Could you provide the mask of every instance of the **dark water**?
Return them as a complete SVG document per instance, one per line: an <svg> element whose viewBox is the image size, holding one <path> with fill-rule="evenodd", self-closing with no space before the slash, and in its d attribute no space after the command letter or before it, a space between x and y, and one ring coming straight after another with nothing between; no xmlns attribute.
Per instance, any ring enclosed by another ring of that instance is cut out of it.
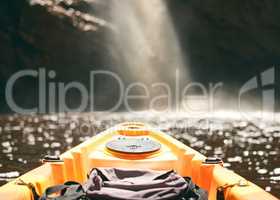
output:
<svg viewBox="0 0 280 200"><path fill-rule="evenodd" d="M116 113L118 114L98 113L92 113L90 114L69 114L47 115L30 115L26 116L10 115L0 117L0 184L4 184L8 181L13 179L35 167L40 165L39 159L48 154L59 154L76 145L84 141L95 134L118 123L126 121L140 121L147 122L153 126L158 127L207 156L217 155L223 158L226 167L233 170L248 179L280 198L280 122L259 122L257 127L251 123L236 118L228 117L230 115L221 116L217 116L213 118L190 118L183 114L178 115L174 113L163 115L142 113L138 114Z"/></svg>

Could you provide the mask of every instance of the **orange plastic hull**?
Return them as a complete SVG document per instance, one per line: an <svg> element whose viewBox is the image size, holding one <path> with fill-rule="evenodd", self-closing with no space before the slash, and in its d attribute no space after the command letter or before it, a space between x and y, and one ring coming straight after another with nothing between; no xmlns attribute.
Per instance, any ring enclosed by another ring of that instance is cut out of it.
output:
<svg viewBox="0 0 280 200"><path fill-rule="evenodd" d="M87 174L93 167L109 167L136 168L160 170L168 170L173 169L183 176L190 176L196 184L208 191L210 200L216 200L216 192L218 187L228 184L237 184L225 190L225 200L277 200L277 198L266 192L264 190L240 176L218 164L204 164L205 157L198 152L192 149L164 133L151 129L140 123L125 123L107 130L93 137L61 155L62 163L45 163L40 167L35 169L20 177L20 179L27 183L31 183L36 186L36 190L40 194L48 187L54 185L63 183L69 180L73 180L83 183L86 179ZM138 135L143 135L161 144L161 151L147 155L127 155L110 152L105 146L107 142L121 135L134 137ZM32 200L32 193L26 186L18 185L16 180L0 187L0 199L11 200ZM246 182L246 186L238 185L239 181Z"/></svg>

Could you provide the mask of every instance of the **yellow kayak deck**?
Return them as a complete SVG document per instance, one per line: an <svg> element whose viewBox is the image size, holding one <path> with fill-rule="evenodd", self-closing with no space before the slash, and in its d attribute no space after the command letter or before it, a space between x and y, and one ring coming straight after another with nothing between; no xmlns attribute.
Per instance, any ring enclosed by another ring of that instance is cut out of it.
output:
<svg viewBox="0 0 280 200"><path fill-rule="evenodd" d="M140 169L167 170L173 169L182 176L190 176L197 185L208 191L210 200L216 200L217 187L225 187L225 200L277 200L277 198L266 192L256 185L246 180L237 174L225 168L219 163L205 163L206 157L168 135L162 132L152 129L141 123L135 123L131 122L118 125L99 134L86 141L66 152L60 156L62 162L48 162L39 167L8 183L0 188L0 198L5 197L6 200L33 200L32 194L29 188L23 185L17 185L19 179L27 183L31 183L35 186L38 193L42 194L47 187L63 183L70 180L82 183L87 179L87 175L92 168L103 167L129 168ZM157 142L161 146L159 150L147 153L128 154L119 152L112 151L106 147L107 143L115 139L119 139L121 137L142 137Z"/></svg>

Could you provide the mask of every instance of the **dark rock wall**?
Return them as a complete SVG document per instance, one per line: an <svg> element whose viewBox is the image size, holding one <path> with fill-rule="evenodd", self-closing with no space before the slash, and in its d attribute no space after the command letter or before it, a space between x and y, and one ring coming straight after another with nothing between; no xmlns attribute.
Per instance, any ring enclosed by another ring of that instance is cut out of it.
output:
<svg viewBox="0 0 280 200"><path fill-rule="evenodd" d="M110 34L112 28L110 24L101 18L95 15L95 9L97 14L102 15L102 10L106 9L106 5L100 1L80 1L82 0L68 1L40 0L17 1L14 0L10 1L2 1L0 16L0 37L1 47L0 61L1 95L1 101L4 102L4 98L5 84L12 74L22 69L37 69L42 67L48 70L56 70L56 81L61 81L65 83L73 81L82 82L85 86L89 86L89 74L92 69L106 69L106 66L110 66L107 53L106 44L106 34ZM38 83L33 79L16 86L17 93L16 97L23 105L28 106L34 105L33 101L37 98ZM26 97L26 92L33 97ZM73 100L70 103L76 104Z"/></svg>
<svg viewBox="0 0 280 200"><path fill-rule="evenodd" d="M270 67L270 66L279 64L280 58L280 36L280 28L279 24L280 16L280 2L276 0L268 1L257 0L253 1L243 0L231 0L227 1L219 0L200 0L196 1L188 0L177 0L176 2L169 0L172 15L182 42L182 45L185 49L193 67L193 75L199 79L210 80L230 80L238 83L245 80L249 77L258 72ZM205 76L202 74L210 74L210 76Z"/></svg>
<svg viewBox="0 0 280 200"><path fill-rule="evenodd" d="M205 83L222 81L228 97L236 102L236 98L239 90L243 84L251 78L274 66L276 71L275 78L275 88L276 102L275 109L279 111L280 83L280 74L279 70L280 58L280 26L279 22L280 18L280 2L276 0L269 1L257 0L252 1L248 0L230 0L226 1L220 0L175 0L177 1L168 0L172 17L178 32L183 48L190 63L193 80L197 80ZM253 104L254 100L259 101L257 104L261 103L261 89L255 93L250 94L253 98L248 104Z"/></svg>

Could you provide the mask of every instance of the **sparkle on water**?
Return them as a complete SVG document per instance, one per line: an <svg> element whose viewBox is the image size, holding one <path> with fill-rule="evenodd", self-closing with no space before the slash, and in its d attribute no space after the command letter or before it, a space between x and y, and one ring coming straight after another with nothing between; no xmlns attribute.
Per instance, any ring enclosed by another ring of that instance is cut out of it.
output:
<svg viewBox="0 0 280 200"><path fill-rule="evenodd" d="M45 154L59 154L84 141L88 138L118 123L126 121L141 121L146 122L155 127L159 127L163 131L173 136L184 143L208 156L216 155L222 157L226 167L245 177L270 192L279 197L280 185L280 170L279 166L280 160L279 148L280 136L280 123L264 121L260 122L258 126L236 117L235 113L228 113L224 116L220 113L207 118L191 117L183 113L171 113L164 115L160 114L144 113L133 114L123 113L116 113L112 114L104 113L87 113L83 114L32 115L21 116L17 115L4 116L0 117L0 154L1 158L0 165L0 183L3 184L40 165L39 161Z"/></svg>

